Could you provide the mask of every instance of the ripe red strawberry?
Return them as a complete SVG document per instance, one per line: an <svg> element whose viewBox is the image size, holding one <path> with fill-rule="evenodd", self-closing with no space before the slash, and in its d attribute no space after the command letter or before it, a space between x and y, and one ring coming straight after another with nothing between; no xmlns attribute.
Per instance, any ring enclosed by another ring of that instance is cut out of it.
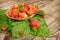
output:
<svg viewBox="0 0 60 40"><path fill-rule="evenodd" d="M30 7L29 5L25 3L24 6L25 7L26 7L29 11Z"/></svg>
<svg viewBox="0 0 60 40"><path fill-rule="evenodd" d="M30 10L31 8L34 12L35 13L39 12L38 11L38 7L37 9L33 4L31 7L30 5Z"/></svg>
<svg viewBox="0 0 60 40"><path fill-rule="evenodd" d="M25 13L19 13L19 17L23 18L23 19L27 18L27 14Z"/></svg>
<svg viewBox="0 0 60 40"><path fill-rule="evenodd" d="M4 31L6 30L6 27L4 26L3 25L1 29Z"/></svg>
<svg viewBox="0 0 60 40"><path fill-rule="evenodd" d="M37 8L33 8L34 13L37 13L38 11L38 9Z"/></svg>
<svg viewBox="0 0 60 40"><path fill-rule="evenodd" d="M8 12L8 16L12 17L10 16L12 16L12 12Z"/></svg>
<svg viewBox="0 0 60 40"><path fill-rule="evenodd" d="M32 26L30 27L39 28L39 24L38 20L32 20L30 24Z"/></svg>
<svg viewBox="0 0 60 40"><path fill-rule="evenodd" d="M22 35L24 34L23 31L20 31L19 34Z"/></svg>
<svg viewBox="0 0 60 40"><path fill-rule="evenodd" d="M14 18L18 18L19 17L17 12L14 11L12 14L13 19Z"/></svg>
<svg viewBox="0 0 60 40"><path fill-rule="evenodd" d="M27 13L28 9L25 7L23 8L22 8L21 12Z"/></svg>

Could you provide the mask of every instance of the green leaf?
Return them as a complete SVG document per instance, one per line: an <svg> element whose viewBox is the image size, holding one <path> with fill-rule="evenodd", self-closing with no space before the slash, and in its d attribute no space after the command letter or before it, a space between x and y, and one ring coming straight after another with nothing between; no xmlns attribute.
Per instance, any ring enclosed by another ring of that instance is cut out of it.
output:
<svg viewBox="0 0 60 40"><path fill-rule="evenodd" d="M31 34L35 36L48 36L50 33L50 31L47 25L46 24L46 23L43 17L42 16L42 20L39 20L40 16L38 15L36 15L36 16L30 19L30 21L34 20L38 20L38 21L40 25L41 26L37 29L31 28Z"/></svg>
<svg viewBox="0 0 60 40"><path fill-rule="evenodd" d="M12 31L12 36L16 38L22 37L28 35L30 33L30 29L29 22L27 21L22 21L18 22L13 22L12 25L12 29L11 33ZM24 32L23 36L20 35L19 32L22 31Z"/></svg>
<svg viewBox="0 0 60 40"><path fill-rule="evenodd" d="M1 29L2 26L5 26L6 27L6 31L9 31L10 27L11 27L10 22L11 24L11 20L5 15L6 11L7 10L4 10L0 9L0 32L3 32Z"/></svg>
<svg viewBox="0 0 60 40"><path fill-rule="evenodd" d="M0 9L0 15L6 12L6 10L4 10Z"/></svg>
<svg viewBox="0 0 60 40"><path fill-rule="evenodd" d="M43 18L43 17L39 15L35 15L34 17L30 18L30 21L35 20L39 20L39 18Z"/></svg>
<svg viewBox="0 0 60 40"><path fill-rule="evenodd" d="M36 13L44 17L44 11L42 10L38 10L38 13Z"/></svg>
<svg viewBox="0 0 60 40"><path fill-rule="evenodd" d="M49 30L48 26L47 26L45 21L43 17L43 20L39 21L40 25L40 28L38 29L39 31L37 35L38 36L48 36L50 34L50 30Z"/></svg>

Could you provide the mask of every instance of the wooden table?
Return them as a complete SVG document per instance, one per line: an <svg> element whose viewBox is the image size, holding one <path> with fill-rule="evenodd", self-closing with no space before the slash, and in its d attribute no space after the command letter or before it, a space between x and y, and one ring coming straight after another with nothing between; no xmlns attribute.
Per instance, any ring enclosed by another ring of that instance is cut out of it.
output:
<svg viewBox="0 0 60 40"><path fill-rule="evenodd" d="M23 2L31 4L37 4L40 8L40 9L44 10L45 14L45 19L48 26L48 29L49 27L51 31L49 36L47 37L37 37L30 35L25 36L27 37L16 39L11 37L9 33L5 34L7 33L1 33L0 36L0 40L60 40L60 0L9 0L11 1L7 0L9 1L4 0L6 1L2 0L0 2L0 9L5 9L9 8L10 5L20 3L25 3ZM7 36L7 34L8 34L8 35Z"/></svg>

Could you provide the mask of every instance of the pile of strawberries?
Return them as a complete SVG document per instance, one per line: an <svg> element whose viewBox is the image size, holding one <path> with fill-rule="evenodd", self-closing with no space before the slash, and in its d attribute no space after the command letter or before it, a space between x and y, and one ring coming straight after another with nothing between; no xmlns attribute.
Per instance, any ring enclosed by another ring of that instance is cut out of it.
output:
<svg viewBox="0 0 60 40"><path fill-rule="evenodd" d="M25 19L34 15L37 14L38 10L38 8L34 5L22 4L24 5L15 5L11 6L11 7L7 13L8 16L12 18L18 19L22 18L20 19Z"/></svg>

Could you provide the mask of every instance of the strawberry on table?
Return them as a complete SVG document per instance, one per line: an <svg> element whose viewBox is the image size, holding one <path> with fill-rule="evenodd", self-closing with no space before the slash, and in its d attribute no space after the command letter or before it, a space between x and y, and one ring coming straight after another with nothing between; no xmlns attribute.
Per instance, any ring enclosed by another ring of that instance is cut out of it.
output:
<svg viewBox="0 0 60 40"><path fill-rule="evenodd" d="M38 20L32 20L30 24L31 26L31 27L35 28L39 28L40 25L39 24Z"/></svg>
<svg viewBox="0 0 60 40"><path fill-rule="evenodd" d="M4 26L3 25L1 29L4 31L6 30L6 27Z"/></svg>
<svg viewBox="0 0 60 40"><path fill-rule="evenodd" d="M20 31L19 34L22 35L25 33L22 31Z"/></svg>

